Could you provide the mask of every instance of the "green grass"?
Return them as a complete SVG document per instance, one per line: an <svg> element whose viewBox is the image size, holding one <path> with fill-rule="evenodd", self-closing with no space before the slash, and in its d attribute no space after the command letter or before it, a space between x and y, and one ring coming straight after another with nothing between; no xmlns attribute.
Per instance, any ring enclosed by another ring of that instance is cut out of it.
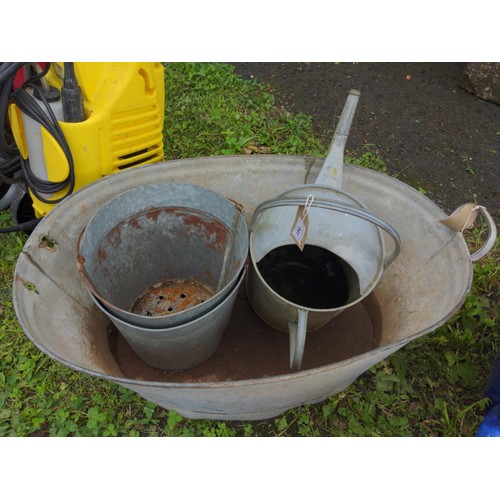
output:
<svg viewBox="0 0 500 500"><path fill-rule="evenodd" d="M228 155L242 153L248 148L258 152L319 156L325 154L325 147L312 133L311 118L303 114L292 114L276 106L274 97L265 87L253 80L245 81L238 77L231 66L220 64L167 64L166 71L165 147L165 159L171 159L209 155Z"/></svg>
<svg viewBox="0 0 500 500"><path fill-rule="evenodd" d="M127 389L68 369L41 353L25 336L16 318L11 299L11 286L15 263L26 238L24 234L7 234L0 237L0 436L473 436L489 405L482 392L499 346L500 335L497 330L499 253L496 249L475 265L472 291L457 315L436 331L412 342L362 375L346 390L321 404L304 406L291 410L276 418L260 422L222 422L186 419L145 400ZM221 64L179 64L166 64L165 159L228 154L257 153L325 156L328 146L314 136L310 117L289 112L277 106L271 90L255 81L242 81L230 66ZM384 172L385 165L375 145L366 145L359 155L346 155L349 161ZM469 235L471 248L484 237L482 227ZM0 213L0 224L12 224L9 213Z"/></svg>

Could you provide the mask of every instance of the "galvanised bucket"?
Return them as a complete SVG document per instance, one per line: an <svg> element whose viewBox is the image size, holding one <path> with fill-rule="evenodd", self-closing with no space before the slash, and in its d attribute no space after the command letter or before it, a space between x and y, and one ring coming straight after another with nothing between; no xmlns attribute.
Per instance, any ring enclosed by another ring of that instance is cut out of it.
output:
<svg viewBox="0 0 500 500"><path fill-rule="evenodd" d="M88 290L111 315L131 325L147 328L168 328L188 323L214 309L232 292L246 262L248 249L248 232L244 218L233 202L213 191L194 185L179 183L157 183L133 188L117 196L100 208L89 221L80 239L78 261L80 273Z"/></svg>
<svg viewBox="0 0 500 500"><path fill-rule="evenodd" d="M224 299L205 314L185 323L167 328L147 328L130 324L113 315L92 295L91 296L97 307L109 318L133 349L140 359L152 367L161 370L184 370L198 366L212 356L219 346L223 333L228 325L239 288L245 276L245 270L243 270L235 284Z"/></svg>

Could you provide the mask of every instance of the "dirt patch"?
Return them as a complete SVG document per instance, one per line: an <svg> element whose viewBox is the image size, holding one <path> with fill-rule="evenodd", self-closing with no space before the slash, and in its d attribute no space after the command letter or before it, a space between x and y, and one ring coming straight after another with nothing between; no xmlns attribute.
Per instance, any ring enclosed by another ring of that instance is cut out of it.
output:
<svg viewBox="0 0 500 500"><path fill-rule="evenodd" d="M448 213L464 203L471 201L485 206L498 223L500 215L499 195L500 167L500 106L472 95L459 87L459 80L466 63L233 63L238 73L245 78L257 78L271 86L279 102L291 111L307 113L312 116L314 129L325 142L325 155L350 88L361 90L361 96L347 144L347 151L361 154L365 145L373 144L387 165L387 173L417 188L423 188L427 196Z"/></svg>

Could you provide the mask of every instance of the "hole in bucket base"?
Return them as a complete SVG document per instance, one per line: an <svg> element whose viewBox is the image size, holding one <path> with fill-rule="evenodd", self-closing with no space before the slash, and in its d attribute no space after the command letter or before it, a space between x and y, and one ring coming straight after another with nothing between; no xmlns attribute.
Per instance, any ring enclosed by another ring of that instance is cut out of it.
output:
<svg viewBox="0 0 500 500"><path fill-rule="evenodd" d="M343 306L359 297L359 281L353 268L337 255L321 247L313 245L305 245L302 252L296 245L286 245L274 249L264 256L257 264L259 271L266 282L278 295L295 304L314 309L330 309Z"/></svg>
<svg viewBox="0 0 500 500"><path fill-rule="evenodd" d="M204 302L215 294L213 289L205 284L192 280L182 280L170 280L154 284L145 291L139 296L130 310L132 313L148 316L165 316L184 311Z"/></svg>

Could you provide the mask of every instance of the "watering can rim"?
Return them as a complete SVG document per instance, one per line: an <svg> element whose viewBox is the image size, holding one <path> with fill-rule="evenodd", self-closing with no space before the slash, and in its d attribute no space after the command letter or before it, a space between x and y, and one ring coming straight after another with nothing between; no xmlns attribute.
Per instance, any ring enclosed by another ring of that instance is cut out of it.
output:
<svg viewBox="0 0 500 500"><path fill-rule="evenodd" d="M372 292L376 285L383 270L378 273L377 278L373 280L365 294L352 301L345 305L333 308L325 309L313 308L292 302L278 294L266 281L261 274L252 255L250 260L254 263L253 270L256 271L265 288L271 292L286 304L291 306L294 308L314 313L329 313L340 312L362 301ZM282 331L288 331L287 329ZM250 238L252 238L251 234Z"/></svg>

